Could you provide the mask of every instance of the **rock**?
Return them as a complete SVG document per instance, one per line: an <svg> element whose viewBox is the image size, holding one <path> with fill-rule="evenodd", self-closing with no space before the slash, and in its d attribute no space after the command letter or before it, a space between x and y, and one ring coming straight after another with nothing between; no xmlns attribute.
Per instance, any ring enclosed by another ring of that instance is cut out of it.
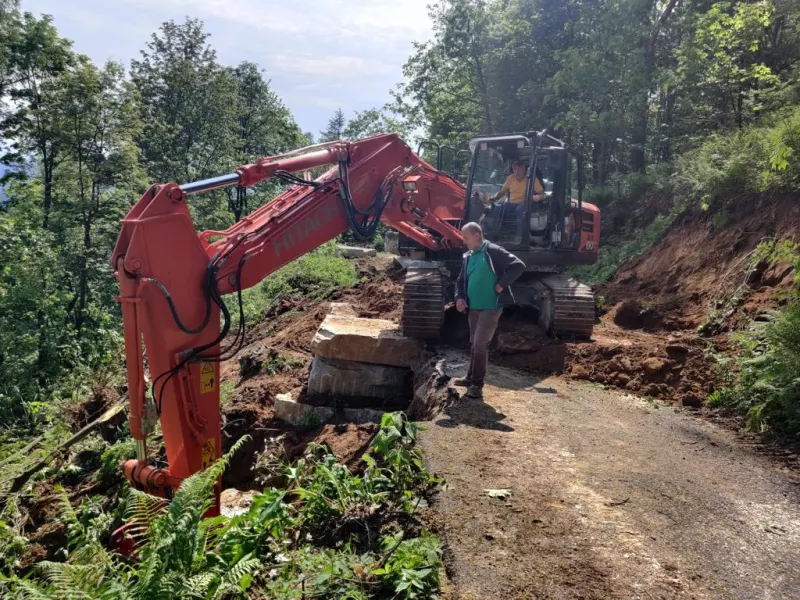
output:
<svg viewBox="0 0 800 600"><path fill-rule="evenodd" d="M641 364L642 368L649 374L653 375L663 370L667 363L661 359L652 357L644 360Z"/></svg>
<svg viewBox="0 0 800 600"><path fill-rule="evenodd" d="M342 415L345 420L352 423L380 423L382 419L384 412L379 410L364 408L346 408L342 411Z"/></svg>
<svg viewBox="0 0 800 600"><path fill-rule="evenodd" d="M395 231L386 231L384 235L384 249L387 253L391 253L396 255L399 254L399 233Z"/></svg>
<svg viewBox="0 0 800 600"><path fill-rule="evenodd" d="M640 389L641 385L640 381L636 379L632 379L625 385L625 389L632 391L636 391Z"/></svg>
<svg viewBox="0 0 800 600"><path fill-rule="evenodd" d="M313 360L308 381L308 394L319 395L392 399L404 396L409 397L411 393L411 383L412 373L408 368L369 364L360 362L323 358L318 356Z"/></svg>
<svg viewBox="0 0 800 600"><path fill-rule="evenodd" d="M411 368L420 360L424 349L424 341L403 337L397 324L386 320L357 318L344 314L329 314L320 326L312 342L312 351L318 357Z"/></svg>
<svg viewBox="0 0 800 600"><path fill-rule="evenodd" d="M681 403L684 407L697 408L702 408L704 404L704 401L702 397L695 393L689 393L684 395L681 399Z"/></svg>
<svg viewBox="0 0 800 600"><path fill-rule="evenodd" d="M428 355L415 370L413 383L414 391L412 403L406 411L409 419L417 421L429 421L445 408L460 400L459 392L449 385L450 377L446 372L446 362L435 356Z"/></svg>
<svg viewBox="0 0 800 600"><path fill-rule="evenodd" d="M276 396L274 410L276 418L296 426L316 427L338 416L345 421L356 423L380 423L383 415L382 411L366 408L345 408L337 411L330 407L314 406L298 403L288 394L280 394Z"/></svg>
<svg viewBox="0 0 800 600"><path fill-rule="evenodd" d="M424 269L433 269L437 268L441 270L446 274L449 274L443 263L436 261L429 261L411 258L403 256L396 256L393 262L398 266L404 269L414 268L415 269L419 268Z"/></svg>
<svg viewBox="0 0 800 600"><path fill-rule="evenodd" d="M590 372L585 366L581 365L573 365L570 373L573 378L584 379L588 379L590 376Z"/></svg>
<svg viewBox="0 0 800 600"><path fill-rule="evenodd" d="M510 332L508 333L500 333L497 337L497 350L502 354L513 354L535 352L542 348L542 342L531 336L516 332Z"/></svg>
<svg viewBox="0 0 800 600"><path fill-rule="evenodd" d="M351 246L337 245L336 248L336 253L346 258L353 259L368 258L377 256L377 252L374 248L356 247Z"/></svg>
<svg viewBox="0 0 800 600"><path fill-rule="evenodd" d="M636 300L626 300L618 305L614 317L614 323L621 327L628 329L638 329L642 327L642 305Z"/></svg>
<svg viewBox="0 0 800 600"><path fill-rule="evenodd" d="M621 387L625 387L630 382L632 378L628 375L624 373L617 373L615 377L616 384Z"/></svg>
<svg viewBox="0 0 800 600"><path fill-rule="evenodd" d="M254 491L241 491L237 489L230 488L222 491L220 497L220 510L223 515L229 518L246 513L251 505L256 492Z"/></svg>
<svg viewBox="0 0 800 600"><path fill-rule="evenodd" d="M298 403L292 398L290 394L278 394L275 400L274 409L275 417L290 424L297 426L309 426L321 424L333 418L334 412L332 408L324 407L316 407Z"/></svg>
<svg viewBox="0 0 800 600"><path fill-rule="evenodd" d="M659 397L661 394L661 387L655 384L650 384L644 391L645 395L652 397Z"/></svg>
<svg viewBox="0 0 800 600"><path fill-rule="evenodd" d="M634 371L633 365L628 357L624 356L614 358L610 361L607 368L611 371L629 373Z"/></svg>
<svg viewBox="0 0 800 600"><path fill-rule="evenodd" d="M330 315L343 316L357 317L358 316L352 304L348 303L331 303L329 313Z"/></svg>

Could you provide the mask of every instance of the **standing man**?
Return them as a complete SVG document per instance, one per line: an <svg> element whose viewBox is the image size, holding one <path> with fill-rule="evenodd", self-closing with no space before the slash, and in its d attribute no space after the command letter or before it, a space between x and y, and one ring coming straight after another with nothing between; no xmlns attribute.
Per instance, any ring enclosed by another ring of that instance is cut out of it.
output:
<svg viewBox="0 0 800 600"><path fill-rule="evenodd" d="M456 380L454 384L468 387L466 398L483 399L483 388L488 362L488 346L495 332L502 310L502 304L514 302L510 286L525 270L525 264L518 258L501 247L484 240L481 226L475 223L467 223L462 229L464 242L469 251L465 254L461 272L456 283L456 307L459 313L469 309L470 343L471 347L469 368L466 378Z"/></svg>

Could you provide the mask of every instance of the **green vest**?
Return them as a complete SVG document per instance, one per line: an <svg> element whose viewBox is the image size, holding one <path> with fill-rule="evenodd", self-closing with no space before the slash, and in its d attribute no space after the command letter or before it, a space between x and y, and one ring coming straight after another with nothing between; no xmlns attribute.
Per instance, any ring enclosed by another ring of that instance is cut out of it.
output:
<svg viewBox="0 0 800 600"><path fill-rule="evenodd" d="M498 308L498 295L495 289L497 282L497 277L490 266L486 251L486 241L479 249L470 253L467 265L467 296L469 308L477 310L493 310Z"/></svg>

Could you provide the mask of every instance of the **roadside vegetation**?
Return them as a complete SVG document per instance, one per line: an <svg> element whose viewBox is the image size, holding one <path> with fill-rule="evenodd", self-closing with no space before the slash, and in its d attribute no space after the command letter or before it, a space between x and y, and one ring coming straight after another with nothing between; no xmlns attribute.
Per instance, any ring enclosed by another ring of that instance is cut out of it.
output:
<svg viewBox="0 0 800 600"><path fill-rule="evenodd" d="M719 367L726 387L713 393L708 400L709 406L727 409L746 415L748 427L755 431L765 432L794 439L800 434L800 247L795 241L785 241L780 243L766 242L760 245L751 259L754 265L762 261L771 265L787 263L794 267L796 286L784 299L784 306L768 315L765 321L752 322L748 328L733 335L733 339L739 351L735 357L718 356Z"/></svg>
<svg viewBox="0 0 800 600"><path fill-rule="evenodd" d="M358 277L353 262L335 254L335 243L330 242L314 250L297 260L290 263L266 278L256 286L244 291L242 295L245 320L249 326L261 321L266 311L277 302L283 299L299 298L320 299L325 297L335 290L351 287L357 283ZM226 298L234 319L238 319L238 309L234 308L235 297Z"/></svg>
<svg viewBox="0 0 800 600"><path fill-rule="evenodd" d="M438 538L421 527L415 513L434 489L437 479L422 466L421 453L415 445L418 428L398 413L386 414L358 473L353 473L321 446L309 446L304 457L292 464L280 463L280 456L268 461L284 484L256 494L248 511L234 517L201 518L212 502L212 492L217 480L247 438L240 440L229 453L210 468L187 479L169 503L127 487L121 504L113 513L105 512L97 501L88 497L77 509L62 492L60 518L69 528L64 562L42 561L27 578L13 575L13 559L24 551L25 541L10 525L0 522L0 590L4 598L128 598L132 599L235 598L394 598L403 599L430 598L438 590L442 551ZM136 562L129 562L106 548L109 531L124 520L134 520L138 546Z"/></svg>

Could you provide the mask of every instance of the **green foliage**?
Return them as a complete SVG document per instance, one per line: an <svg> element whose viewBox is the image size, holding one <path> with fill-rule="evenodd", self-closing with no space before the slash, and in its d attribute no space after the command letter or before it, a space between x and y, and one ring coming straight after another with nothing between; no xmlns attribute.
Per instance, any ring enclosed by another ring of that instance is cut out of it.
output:
<svg viewBox="0 0 800 600"><path fill-rule="evenodd" d="M122 475L121 466L126 460L135 458L135 440L129 436L116 442L105 449L102 453L100 459L100 468L97 475L100 481L106 484L118 483L122 481Z"/></svg>
<svg viewBox="0 0 800 600"><path fill-rule="evenodd" d="M708 140L696 149L682 156L678 161L677 176L689 186L691 193L703 209L709 209L728 202L734 202L744 196L772 191L792 191L800 189L800 168L795 160L788 160L800 152L800 108L795 108L784 117L776 116L763 122L734 132L710 136Z"/></svg>
<svg viewBox="0 0 800 600"><path fill-rule="evenodd" d="M302 362L290 356L288 356L276 350L272 349L261 364L261 370L269 375L274 375L291 370L302 364Z"/></svg>
<svg viewBox="0 0 800 600"><path fill-rule="evenodd" d="M261 283L243 293L244 310L246 322L252 324L260 322L268 308L280 298L299 296L306 298L323 298L333 290L353 286L357 281L357 275L352 262L336 255L334 245L329 243L292 262L268 277ZM234 317L239 313L233 306L232 300L226 298Z"/></svg>
<svg viewBox="0 0 800 600"><path fill-rule="evenodd" d="M342 139L345 127L346 121L343 111L339 108L331 117L325 130L320 132L319 143L335 141Z"/></svg>
<svg viewBox="0 0 800 600"><path fill-rule="evenodd" d="M0 577L0 591L4 598L108 598L133 599L244 598L250 595L286 598L328 597L337 598L432 598L438 589L442 550L437 537L423 532L418 538L402 533L382 536L371 516L398 510L407 514L417 508L406 503L406 498L425 491L436 480L422 468L413 444L417 429L401 415L387 415L373 446L374 456L360 475L352 473L321 447L310 448L306 458L285 467L287 486L286 490L271 488L256 496L246 514L202 520L219 477L245 439L239 441L228 454L208 469L185 480L170 502L128 489L127 517L135 522L133 533L140 542L137 562L126 562L100 544L115 518L104 511L101 498L86 499L76 510L64 496L61 519L69 526L69 555L66 563L41 562L32 578ZM0 543L21 544L0 525Z"/></svg>
<svg viewBox="0 0 800 600"><path fill-rule="evenodd" d="M418 538L403 541L402 534L385 537L382 542L383 549L389 556L384 566L375 571L375 575L382 576L385 580L390 593L394 593L395 597L411 599L425 599L430 598L436 593L439 584L437 570L441 562L442 552L438 537L424 533Z"/></svg>
<svg viewBox="0 0 800 600"><path fill-rule="evenodd" d="M24 524L26 520L18 506L18 497L10 496L0 512L0 574L12 571L16 566L17 561L28 547L30 542L24 537Z"/></svg>
<svg viewBox="0 0 800 600"><path fill-rule="evenodd" d="M740 352L735 359L718 357L719 368L726 386L709 397L708 402L711 406L722 407L746 414L748 427L761 432L769 430L782 435L800 435L800 319L800 287L795 287L786 306L772 314L768 322L753 322L749 329L734 336ZM759 244L751 259L753 265L763 261L772 264L787 262L794 267L796 283L800 286L800 247L793 239L777 243L771 242Z"/></svg>
<svg viewBox="0 0 800 600"><path fill-rule="evenodd" d="M229 380L221 383L220 388L220 403L223 405L233 400L236 396L236 385L235 381Z"/></svg>
<svg viewBox="0 0 800 600"><path fill-rule="evenodd" d="M601 246L597 264L572 269L571 274L588 284L593 285L610 280L622 265L643 252L658 241L677 216L675 212L667 216L658 216L648 225L643 229L635 232L632 238L617 245L608 246Z"/></svg>

